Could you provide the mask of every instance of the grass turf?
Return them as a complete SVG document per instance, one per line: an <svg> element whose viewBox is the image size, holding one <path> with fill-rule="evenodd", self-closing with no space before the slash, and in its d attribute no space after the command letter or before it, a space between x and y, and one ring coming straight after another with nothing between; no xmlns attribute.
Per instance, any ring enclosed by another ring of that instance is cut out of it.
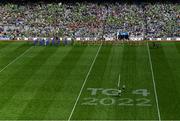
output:
<svg viewBox="0 0 180 121"><path fill-rule="evenodd" d="M34 47L24 42L0 42L0 70L1 70L8 65L9 66L0 72L0 120L68 120L72 112L71 120L159 120L155 96L150 61L152 58L152 64L156 86L160 115L162 120L180 120L180 108L179 104L180 100L180 84L179 80L180 66L180 43L161 43L159 48L153 49L150 44L150 59L148 53L148 49L146 45L142 46L112 45L103 45L100 50L90 73L81 93L78 102L77 99L78 95L97 52L99 47L98 45L94 46L68 46L52 47L54 46L42 47L38 46ZM119 77L120 75L120 84L127 86L121 97L112 95L117 93L117 86ZM72 110L76 100L77 104L74 111ZM22 56L19 58L13 62L18 56ZM28 49L27 53L23 53Z"/></svg>

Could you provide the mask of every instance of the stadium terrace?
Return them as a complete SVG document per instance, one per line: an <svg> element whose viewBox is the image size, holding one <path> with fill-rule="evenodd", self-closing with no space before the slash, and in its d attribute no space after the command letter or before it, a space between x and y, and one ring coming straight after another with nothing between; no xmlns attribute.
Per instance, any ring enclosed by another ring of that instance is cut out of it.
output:
<svg viewBox="0 0 180 121"><path fill-rule="evenodd" d="M159 39L166 40L169 38L179 40L180 38L173 38L176 37L180 37L179 31L180 25L180 19L179 15L180 11L180 5L177 3L138 3L117 3L119 2L111 3L95 3L85 2L65 3L46 3L41 2L41 3L22 4L10 3L0 4L0 12L1 16L0 23L0 38L11 39L38 38L50 38L54 37L65 38L70 38L75 40L81 38L81 40L89 39L102 40L119 39L121 34L126 33L128 34L128 38L135 40L141 40L145 39L149 40L154 39Z"/></svg>

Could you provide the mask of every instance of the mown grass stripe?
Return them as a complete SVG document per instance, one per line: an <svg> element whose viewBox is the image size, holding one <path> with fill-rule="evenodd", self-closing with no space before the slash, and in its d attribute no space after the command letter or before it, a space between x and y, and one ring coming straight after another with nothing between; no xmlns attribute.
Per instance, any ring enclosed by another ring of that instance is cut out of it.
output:
<svg viewBox="0 0 180 121"><path fill-rule="evenodd" d="M124 45L123 50L122 60L120 69L121 73L121 78L123 86L124 85L126 85L127 90L126 94L121 94L123 95L127 95L124 97L129 97L135 100L135 96L130 93L135 87L137 84L136 78L137 68L136 62L137 56L137 48L133 46ZM134 120L138 119L138 113L139 113L136 106L132 106L134 107L123 107L123 112L121 108L118 109L116 113L116 116L120 119L126 120L129 119L129 120L136 119ZM130 111L131 110L135 113L126 113ZM118 113L121 112L121 114Z"/></svg>
<svg viewBox="0 0 180 121"><path fill-rule="evenodd" d="M179 54L180 54L180 43L179 42L175 42L175 45L177 46L175 46Z"/></svg>
<svg viewBox="0 0 180 121"><path fill-rule="evenodd" d="M62 89L65 82L64 82L76 65L80 58L84 52L86 48L87 47L78 47L74 46L63 59L59 63L51 74L45 81L42 85L37 91L33 98L31 100L27 105L23 111L20 115L18 119L44 119L45 115L47 114L48 110L53 102L56 96L61 90ZM40 112L42 113L39 113Z"/></svg>
<svg viewBox="0 0 180 121"><path fill-rule="evenodd" d="M84 81L79 93L74 105L72 110L68 119L68 121L70 121L75 109L78 102L80 98L80 97L85 85L90 74L95 62L101 49L102 45L102 43L99 47L94 59L87 74Z"/></svg>
<svg viewBox="0 0 180 121"><path fill-rule="evenodd" d="M0 49L1 56L4 56L4 53L9 53L17 49L18 48L22 47L23 44L24 48L26 46L30 46L25 42L16 43L14 42L5 42L7 43L0 44L0 45L4 46L2 45L6 45L4 47ZM15 54L15 53L14 52L14 54Z"/></svg>
<svg viewBox="0 0 180 121"><path fill-rule="evenodd" d="M56 97L48 110L48 112L44 118L45 119L68 119L70 112L71 111L78 94L83 82L85 77L84 77L87 73L88 70L91 65L92 61L93 60L99 46L87 46L84 52L76 65L73 70L65 80L61 90L59 93L57 93ZM59 113L60 112L62 113Z"/></svg>
<svg viewBox="0 0 180 121"><path fill-rule="evenodd" d="M110 56L111 51L112 53L112 48L111 44L110 46L103 45L99 53L99 55L96 60L96 63L95 63L93 68L91 72L91 75L89 76L89 80L91 80L90 86L91 85L96 85L97 87L101 87L102 79L103 81L106 77L105 76L105 72L108 65L107 64L109 60Z"/></svg>
<svg viewBox="0 0 180 121"><path fill-rule="evenodd" d="M145 45L137 47L137 51L136 66L137 66L136 71L136 83L134 85L134 89L143 89L147 90L147 96L140 95L136 95L136 99L140 97L142 98L142 97L150 100L150 103L148 104L152 105L142 110L139 108L137 108L138 112L143 112L143 116L142 113L137 113L137 119L152 120L152 119L156 120L158 119L157 112L156 102L154 94L154 90L152 80L152 76L150 67L149 62L149 58L147 49L147 45Z"/></svg>
<svg viewBox="0 0 180 121"><path fill-rule="evenodd" d="M174 79L172 72L172 71L165 55L163 48L161 47L162 48L154 49L149 50L151 51L152 61L154 64L153 69L154 67L154 74L158 81L156 81L157 85L159 101L159 105L162 111L161 112L162 120L166 120L170 118L168 117L172 117L177 114L174 112L175 107L176 108L175 104L173 107L174 101L176 101L176 91L175 86L172 82ZM171 91L168 91L169 90Z"/></svg>
<svg viewBox="0 0 180 121"><path fill-rule="evenodd" d="M1 50L2 49L9 45L11 43L7 42L9 43L0 42L0 52Z"/></svg>
<svg viewBox="0 0 180 121"><path fill-rule="evenodd" d="M16 45L17 44L12 44L12 43L10 44L4 48L3 48L1 52L0 50L0 66L2 66L2 67L7 65L9 63L17 58L23 54L27 52L25 51L30 51L27 49L31 49L32 46L27 45L27 43L21 43L20 45L20 43Z"/></svg>
<svg viewBox="0 0 180 121"><path fill-rule="evenodd" d="M0 74L2 72L7 68L14 63L23 56L29 51L31 51L29 50L33 48L31 47L29 48L20 55L13 60L9 63L3 68L0 70Z"/></svg>
<svg viewBox="0 0 180 121"><path fill-rule="evenodd" d="M147 48L149 59L150 66L152 77L154 90L156 103L158 116L159 120L161 121L161 116L159 107L159 103L157 93L156 84L155 79L154 72L153 68L151 55L148 42L147 43Z"/></svg>
<svg viewBox="0 0 180 121"><path fill-rule="evenodd" d="M104 89L104 86L108 80L105 76L107 76L106 73L106 69L108 65L107 64L109 60L110 56L110 54L112 51L112 46L110 46L102 45L101 49L92 69L87 81L84 87L84 89L92 87L96 87L100 88L103 87ZM75 110L71 119L73 120L78 119L94 119L98 114L98 118L100 113L101 112L95 113L96 110L98 110L96 106L94 106L90 108L88 108L85 106L78 105ZM82 92L80 99L78 103L80 103L82 102L82 98L86 97L87 95L89 96L86 91L84 92ZM101 110L103 110L102 108Z"/></svg>
<svg viewBox="0 0 180 121"><path fill-rule="evenodd" d="M1 118L7 119L5 118L12 119L17 119L20 114L21 114L23 110L31 99L32 99L36 92L42 85L44 82L51 74L58 63L64 58L71 48L72 47L66 47L68 48L63 47L59 48L58 49L48 60L47 60L45 64L42 65L42 66L29 80L18 93L16 93L13 97L3 109L1 110L0 111ZM31 58L36 55L35 51L40 51L39 47L30 52L27 57L26 55L25 58L18 63L21 63L27 60L30 56ZM47 51L52 51L48 49L56 49L52 47L53 48L46 47ZM57 112L53 110L52 113L53 113ZM50 119L49 116L48 118L44 118L46 119ZM54 118L57 119L59 118ZM54 105L53 107L55 107Z"/></svg>
<svg viewBox="0 0 180 121"><path fill-rule="evenodd" d="M170 48L164 47L162 48L164 53L165 59L166 57L166 61L168 64L168 68L169 68L168 70L171 76L168 78L172 78L170 80L171 87L174 89L170 89L174 91L172 92L171 93L172 98L169 98L172 100L168 100L173 102L171 103L169 103L168 108L169 106L169 111L170 113L166 119L174 120L175 119L180 119L180 104L179 106L180 98L180 89L179 91L180 85L180 74L179 76L180 70L180 55L177 49L175 44L173 43L171 44L174 45Z"/></svg>
<svg viewBox="0 0 180 121"><path fill-rule="evenodd" d="M9 46L7 46L0 51L0 69L3 68L10 63L12 62L10 61L12 61L22 54L24 53L22 52L24 52L29 48L31 47L29 46L25 43L20 43L22 44L14 45L13 47L11 43Z"/></svg>
<svg viewBox="0 0 180 121"><path fill-rule="evenodd" d="M128 86L128 83L130 83L129 84L134 82L132 81L136 79L136 73L135 75L136 69L136 63L133 62L136 61L136 53L137 55L136 51L136 47L133 47L125 45L123 51L123 58L121 64L122 65L120 71L121 69L121 77L123 78L120 78L124 81L123 83ZM129 81L131 82L127 82Z"/></svg>
<svg viewBox="0 0 180 121"><path fill-rule="evenodd" d="M15 74L8 78L0 88L0 109L2 109L14 95L22 88L23 88L24 84L27 83L31 76L33 76L34 72L35 74L36 72L56 50L56 49L51 50L53 51L47 52L46 49L43 49L43 50L30 60L27 62L23 63L21 68L15 72ZM41 61L39 63L38 60L40 57L41 59ZM12 72L7 72L10 73Z"/></svg>
<svg viewBox="0 0 180 121"><path fill-rule="evenodd" d="M92 87L106 89L117 89L118 78L120 71L121 58L123 54L122 55L123 50L122 52L123 47L119 46L106 46L103 51L104 55L103 64L99 63L104 69L103 73L102 74L102 79L100 80L94 80L95 83L88 86L88 87ZM90 115L88 115L88 119L118 119L120 116L121 112L118 111L121 108L115 104L107 106L99 105L92 107L90 112L94 112ZM114 96L110 96L101 94L100 90L95 97L95 98L100 99L107 99L109 98L113 100L115 100L119 97ZM101 72L99 72L99 75L101 75ZM118 112L118 116L115 114ZM98 56L100 57L99 60L101 57L101 55ZM96 64L98 61L97 59ZM90 80L89 82L91 82Z"/></svg>

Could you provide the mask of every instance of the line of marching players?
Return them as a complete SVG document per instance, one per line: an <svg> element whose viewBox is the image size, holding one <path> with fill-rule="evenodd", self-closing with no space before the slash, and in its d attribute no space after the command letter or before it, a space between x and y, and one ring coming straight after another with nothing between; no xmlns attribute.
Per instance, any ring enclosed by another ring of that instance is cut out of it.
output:
<svg viewBox="0 0 180 121"><path fill-rule="evenodd" d="M41 46L56 45L69 45L73 43L74 42L70 39L64 38L65 39L55 38L36 38L34 39L33 40L33 45L36 46Z"/></svg>

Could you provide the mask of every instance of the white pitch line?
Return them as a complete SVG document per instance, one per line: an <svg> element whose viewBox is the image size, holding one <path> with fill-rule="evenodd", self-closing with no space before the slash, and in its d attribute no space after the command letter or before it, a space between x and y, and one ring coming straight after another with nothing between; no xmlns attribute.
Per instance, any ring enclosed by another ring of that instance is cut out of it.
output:
<svg viewBox="0 0 180 121"><path fill-rule="evenodd" d="M83 84L80 91L75 103L72 110L70 115L68 119L68 121L70 121L74 111L78 102L80 97L85 85L88 78L93 67L97 57L102 46L102 43L99 47L95 57L93 61L87 74Z"/></svg>
<svg viewBox="0 0 180 121"><path fill-rule="evenodd" d="M159 120L160 121L161 121L161 117L160 112L158 98L157 93L155 80L154 76L154 72L153 69L151 56L148 42L147 43L147 48L149 57L149 61L151 70L153 83L154 87L154 90L156 102L157 109Z"/></svg>
<svg viewBox="0 0 180 121"><path fill-rule="evenodd" d="M0 73L4 71L5 69L11 65L25 54L30 50L33 46L29 48L19 56L17 57L7 65L3 68L0 70Z"/></svg>
<svg viewBox="0 0 180 121"><path fill-rule="evenodd" d="M119 73L118 82L118 90L120 87L121 75Z"/></svg>

